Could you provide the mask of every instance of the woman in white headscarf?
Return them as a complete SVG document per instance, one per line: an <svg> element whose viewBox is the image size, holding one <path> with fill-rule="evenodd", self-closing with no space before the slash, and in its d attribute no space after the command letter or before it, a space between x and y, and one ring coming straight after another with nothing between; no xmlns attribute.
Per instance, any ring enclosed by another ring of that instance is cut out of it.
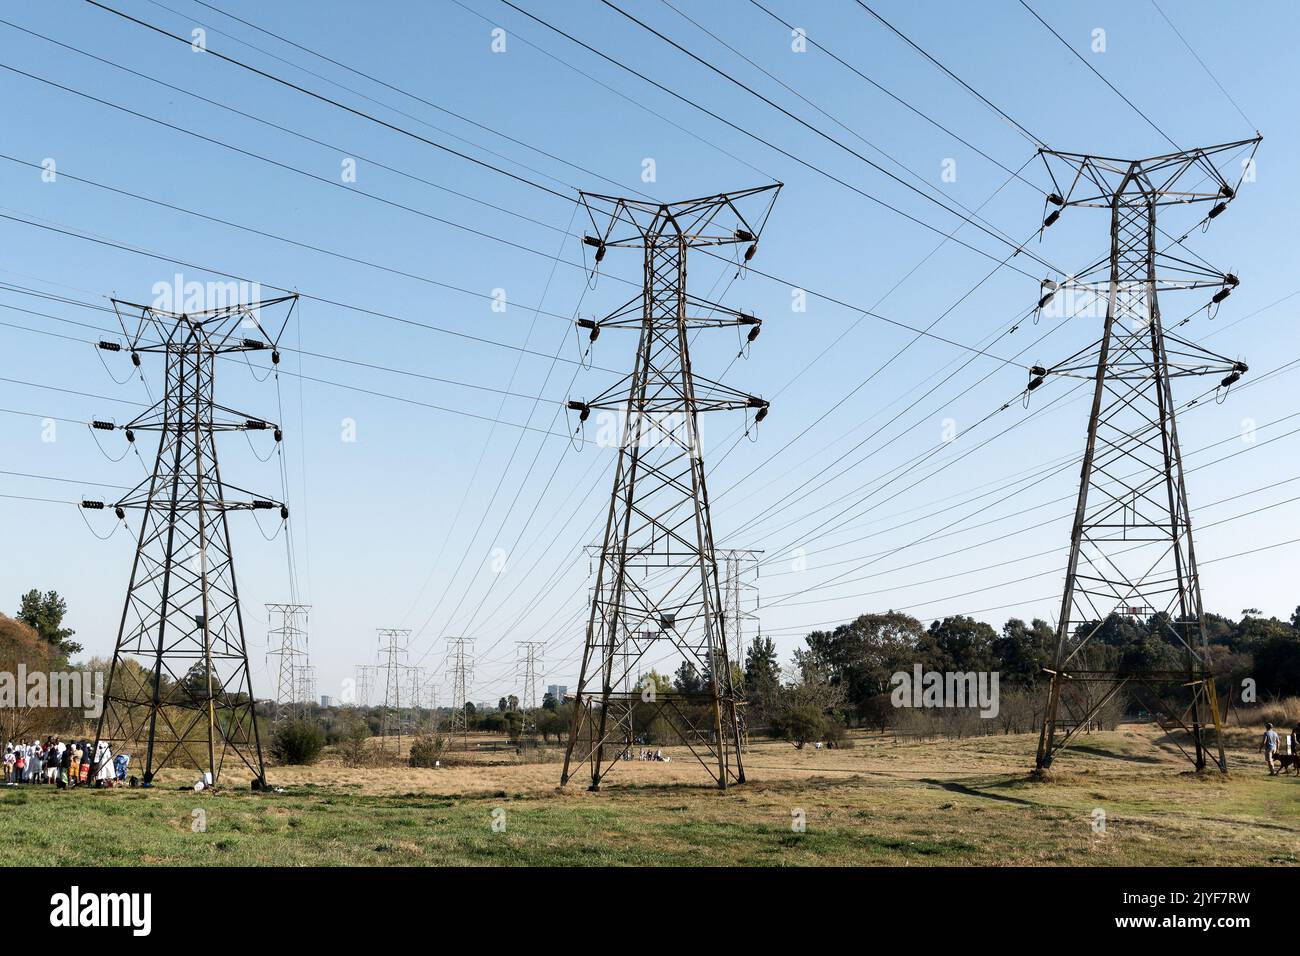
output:
<svg viewBox="0 0 1300 956"><path fill-rule="evenodd" d="M110 785L114 777L111 752L108 743L104 741L100 741L95 754L94 763L96 771L96 780L102 785Z"/></svg>

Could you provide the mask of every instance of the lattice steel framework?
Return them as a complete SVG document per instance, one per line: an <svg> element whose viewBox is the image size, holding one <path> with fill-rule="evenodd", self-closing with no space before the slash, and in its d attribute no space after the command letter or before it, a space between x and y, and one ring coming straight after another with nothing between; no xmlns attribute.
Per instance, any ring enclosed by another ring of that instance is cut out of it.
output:
<svg viewBox="0 0 1300 956"><path fill-rule="evenodd" d="M743 702L732 678L698 422L700 412L750 409L759 422L767 413L768 402L693 373L687 337L696 329L745 327L752 343L760 327L759 318L692 296L687 289L687 258L690 248L745 245L744 261L751 259L780 187L776 185L665 204L583 193L595 234L583 238L599 263L608 248L638 248L643 254L643 293L600 321L580 320L594 338L605 328L637 329L640 339L633 372L592 400L569 403L584 421L594 409L615 418L619 457L601 550L561 780L566 785L577 761L587 766L592 791L633 743L633 711L647 706L674 727L720 788L744 779L738 711ZM645 653L666 640L705 678L707 690L697 695L626 686ZM629 573L634 567L647 570L643 580Z"/></svg>
<svg viewBox="0 0 1300 956"><path fill-rule="evenodd" d="M531 713L538 704L539 664L539 652L545 647L544 642L536 641L517 641L517 659L522 652L522 657L518 662L520 666L520 685L519 706L524 719L523 726L524 733L536 730L535 720Z"/></svg>
<svg viewBox="0 0 1300 956"><path fill-rule="evenodd" d="M402 728L401 703L403 696L403 680L409 681L405 674L407 670L407 646L411 629L378 629L378 667L384 683L384 689L380 723L381 749L386 748L390 736L395 738L397 753L401 753Z"/></svg>
<svg viewBox="0 0 1300 956"><path fill-rule="evenodd" d="M115 300L114 305L134 361L143 353L165 356L165 393L157 403L121 428L132 442L137 432L158 432L159 441L152 474L114 505L120 517L133 508L142 511L140 531L96 739L108 742L114 753L144 745L144 780L148 782L178 755L217 782L228 756L252 771L256 787L266 784L228 521L230 511L278 510L285 521L289 513L284 503L257 497L222 480L217 459L217 433L273 430L278 443L279 427L216 403L214 383L219 356L270 349L278 362L276 346L297 299L297 295L186 314ZM268 333L262 320L287 302L278 332Z"/></svg>
<svg viewBox="0 0 1300 956"><path fill-rule="evenodd" d="M272 649L267 656L277 658L276 708L273 723L296 719L304 715L302 701L313 699L313 693L303 697L303 669L308 666L307 625L310 606L301 604L267 604L266 608L272 626L268 631L268 643Z"/></svg>
<svg viewBox="0 0 1300 956"><path fill-rule="evenodd" d="M376 665L356 665L355 674L356 706L361 707L370 707L375 681Z"/></svg>
<svg viewBox="0 0 1300 956"><path fill-rule="evenodd" d="M447 729L448 745L459 733L462 743L462 749L468 749L468 717L465 706L468 702L468 692L473 680L474 659L473 661L474 640L467 638L448 638L448 660L446 669L450 675L452 686L452 697Z"/></svg>
<svg viewBox="0 0 1300 956"><path fill-rule="evenodd" d="M1095 381L1046 708L1037 755L1038 768L1049 767L1055 755L1125 688L1149 701L1160 722L1199 770L1207 765L1207 750L1218 769L1226 771L1220 715L1205 624L1175 413L1172 379L1200 375L1222 376L1220 388L1228 388L1247 370L1245 364L1208 351L1163 326L1159 292L1217 288L1209 307L1216 308L1238 283L1235 277L1178 254L1163 250L1156 212L1164 206L1214 202L1205 222L1217 217L1236 193L1214 162L1256 147L1258 139L1134 160L1047 151L1041 152L1057 190L1048 199L1057 207L1044 222L1050 226L1067 206L1092 206L1110 210L1111 254L1060 288L1053 283L1043 303L1064 291L1078 290L1106 304L1102 338L1053 367L1032 369L1031 391L1048 375L1074 376ZM1122 661L1107 659L1097 637L1114 617L1140 619L1162 642L1158 655ZM1190 753L1177 738L1180 731L1191 744ZM1180 667L1161 664L1180 659Z"/></svg>

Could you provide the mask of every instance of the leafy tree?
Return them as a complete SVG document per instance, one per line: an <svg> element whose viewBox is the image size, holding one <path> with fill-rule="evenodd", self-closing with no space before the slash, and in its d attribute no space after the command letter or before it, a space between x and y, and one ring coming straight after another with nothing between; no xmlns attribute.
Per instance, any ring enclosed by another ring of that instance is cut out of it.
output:
<svg viewBox="0 0 1300 956"><path fill-rule="evenodd" d="M552 711L557 710L558 702L555 696L548 691L544 694L541 705L541 708L548 711Z"/></svg>
<svg viewBox="0 0 1300 956"><path fill-rule="evenodd" d="M682 662L676 672L674 680L674 686L677 691L684 694L699 693L705 690L705 679L692 662L687 660Z"/></svg>
<svg viewBox="0 0 1300 956"><path fill-rule="evenodd" d="M969 617L958 615L933 622L918 644L918 657L923 666L930 670L949 672L966 671L992 671L995 665L994 645L998 633L989 625Z"/></svg>
<svg viewBox="0 0 1300 956"><path fill-rule="evenodd" d="M1287 633L1277 633L1261 641L1254 651L1254 669L1260 688L1280 696L1291 696L1300 695L1300 636L1292 629Z"/></svg>
<svg viewBox="0 0 1300 956"><path fill-rule="evenodd" d="M922 635L922 626L918 620L900 612L890 611L884 614L864 614L830 632L814 632L807 637L808 652L833 684L844 688L848 703L860 717L864 716L873 697L888 690L892 674L900 670L908 670L916 659L915 649Z"/></svg>
<svg viewBox="0 0 1300 956"><path fill-rule="evenodd" d="M69 640L76 631L61 626L67 611L66 601L54 590L43 593L36 589L32 589L22 596L19 610L15 618L31 627L62 655L69 656L80 653L83 649L81 644Z"/></svg>
<svg viewBox="0 0 1300 956"><path fill-rule="evenodd" d="M1033 686L1041 673L1043 667L1052 661L1056 637L1054 628L1042 619L1036 619L1028 626L1023 620L1012 618L1003 627L1002 633L993 643L992 649L996 659L1001 682L1027 687Z"/></svg>

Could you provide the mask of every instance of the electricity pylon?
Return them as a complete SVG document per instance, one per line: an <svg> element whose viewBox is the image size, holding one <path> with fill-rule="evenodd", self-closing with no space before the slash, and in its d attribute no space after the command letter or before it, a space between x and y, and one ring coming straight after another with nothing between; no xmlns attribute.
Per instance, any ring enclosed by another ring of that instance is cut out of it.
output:
<svg viewBox="0 0 1300 956"><path fill-rule="evenodd" d="M356 665L355 672L356 703L357 707L366 707L370 706L374 683L375 665Z"/></svg>
<svg viewBox="0 0 1300 956"><path fill-rule="evenodd" d="M228 522L231 511L278 510L285 521L289 512L284 503L258 497L223 482L217 462L217 433L273 430L277 443L282 436L279 427L216 403L215 378L218 356L271 349L273 362L279 362L276 347L298 296L289 296L186 314L112 300L135 364L142 353L165 356L165 392L158 402L123 427L98 422L96 428L120 427L132 443L137 432L158 432L159 441L152 474L114 505L119 518L129 509L142 510L141 527L95 742L106 741L115 754L145 742L144 781L148 782L178 754L217 783L226 758L233 754L253 775L255 788L266 784ZM278 332L268 334L261 320L264 312L289 302Z"/></svg>
<svg viewBox="0 0 1300 956"><path fill-rule="evenodd" d="M267 604L266 608L272 625L268 632L268 642L272 649L267 656L277 657L276 709L273 724L303 716L300 677L301 670L308 665L307 624L310 606L301 604Z"/></svg>
<svg viewBox="0 0 1300 956"><path fill-rule="evenodd" d="M1030 392L1049 374L1093 379L1094 387L1046 707L1036 762L1041 769L1122 690L1150 694L1151 708L1167 732L1182 730L1195 752L1180 747L1198 769L1205 769L1209 748L1218 770L1226 771L1220 715L1205 624L1175 412L1172 379L1200 375L1222 376L1218 389L1228 389L1246 370L1245 364L1211 352L1183 338L1163 322L1157 293L1217 287L1206 308L1215 310L1237 284L1237 278L1167 251L1182 240L1169 240L1165 250L1156 215L1162 207L1212 202L1205 224L1222 213L1237 191L1216 167L1215 158L1257 148L1257 139L1133 160L1041 150L1055 189L1047 201L1057 207L1043 223L1050 227L1066 207L1098 207L1110 210L1110 255L1063 285L1050 281L1039 306L1075 289L1106 305L1102 338L1051 368L1033 367ZM1150 630L1158 645L1123 654L1106 637L1125 629L1125 617Z"/></svg>
<svg viewBox="0 0 1300 956"><path fill-rule="evenodd" d="M687 254L691 248L745 245L744 261L751 260L780 186L774 185L668 204L583 193L582 198L597 235L583 237L599 264L608 248L637 248L643 252L642 294L601 320L578 320L594 340L603 329L636 329L640 340L632 372L593 400L568 403L584 422L595 409L615 420L619 456L597 571L561 784L569 782L575 758L590 769L590 789L596 790L616 759L633 744L634 712L643 705L672 725L720 788L744 780L738 710L741 702L732 678L699 431L699 412L753 409L756 423L766 417L768 402L693 373L688 338L695 329L747 327L749 343L759 335L760 319L690 295L687 288ZM627 681L647 651L667 640L706 682L705 692L659 693L657 688L627 688ZM639 566L648 572L642 581L628 572ZM694 724L700 712L707 713L708 727Z"/></svg>
<svg viewBox="0 0 1300 956"><path fill-rule="evenodd" d="M468 702L468 690L472 683L474 639L465 638L448 638L449 650L448 669L452 684L452 699L448 722L447 741L449 746L458 732L462 737L462 749L468 749L468 716L466 712L466 706Z"/></svg>
<svg viewBox="0 0 1300 956"><path fill-rule="evenodd" d="M417 666L408 666L405 671L408 684L407 706L409 710L409 718L408 725L410 733L414 736L419 726L420 710L426 705L425 701L426 693L425 683L426 677L424 668Z"/></svg>
<svg viewBox="0 0 1300 956"><path fill-rule="evenodd" d="M402 732L401 705L404 673L407 669L407 643L411 629L377 629L379 669L382 673L384 684L383 703L381 711L381 749L386 749L389 736L396 736L396 751L400 756Z"/></svg>
<svg viewBox="0 0 1300 956"><path fill-rule="evenodd" d="M731 659L733 664L743 670L745 650L744 639L745 621L755 619L756 614L748 607L757 600L757 585L746 579L746 570L752 570L756 575L761 550L739 549L718 549L717 553L724 560L724 603L728 637L732 650Z"/></svg>
<svg viewBox="0 0 1300 956"><path fill-rule="evenodd" d="M526 733L536 729L535 720L531 713L537 705L539 652L544 648L544 642L534 641L517 641L517 654L523 651L521 683L519 702L520 709L523 716L523 725L522 730Z"/></svg>

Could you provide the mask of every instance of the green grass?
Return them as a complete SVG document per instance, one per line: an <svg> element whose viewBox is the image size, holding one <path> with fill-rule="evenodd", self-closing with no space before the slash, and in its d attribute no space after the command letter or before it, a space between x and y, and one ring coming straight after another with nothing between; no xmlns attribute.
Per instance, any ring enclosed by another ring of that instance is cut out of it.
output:
<svg viewBox="0 0 1300 956"><path fill-rule="evenodd" d="M1186 773L1175 763L1158 766L1083 754L1063 762L1046 782L1025 773L1021 745L995 739L951 744L934 769L881 771L887 755L864 748L834 757L852 764L820 776L785 778L756 770L756 781L723 793L699 785L608 786L599 794L518 785L509 778L485 776L483 789L471 795L424 792L365 794L347 780L324 786L289 786L284 793L256 794L242 788L207 794L161 788L61 791L46 787L0 788L0 816L13 839L0 842L0 864L79 865L422 865L1023 865L1027 864L1214 865L1300 864L1300 778L1272 778L1245 768L1225 779ZM1097 807L1106 813L1105 833L1094 832L1092 815ZM796 833L790 825L794 811L803 811L807 829ZM504 810L504 831L493 830L494 810ZM195 809L204 813L206 830L194 832ZM1115 740L1112 752L1127 751L1128 741ZM766 758L794 759L774 748ZM902 746L891 759L913 759ZM945 762L960 769L940 774Z"/></svg>

